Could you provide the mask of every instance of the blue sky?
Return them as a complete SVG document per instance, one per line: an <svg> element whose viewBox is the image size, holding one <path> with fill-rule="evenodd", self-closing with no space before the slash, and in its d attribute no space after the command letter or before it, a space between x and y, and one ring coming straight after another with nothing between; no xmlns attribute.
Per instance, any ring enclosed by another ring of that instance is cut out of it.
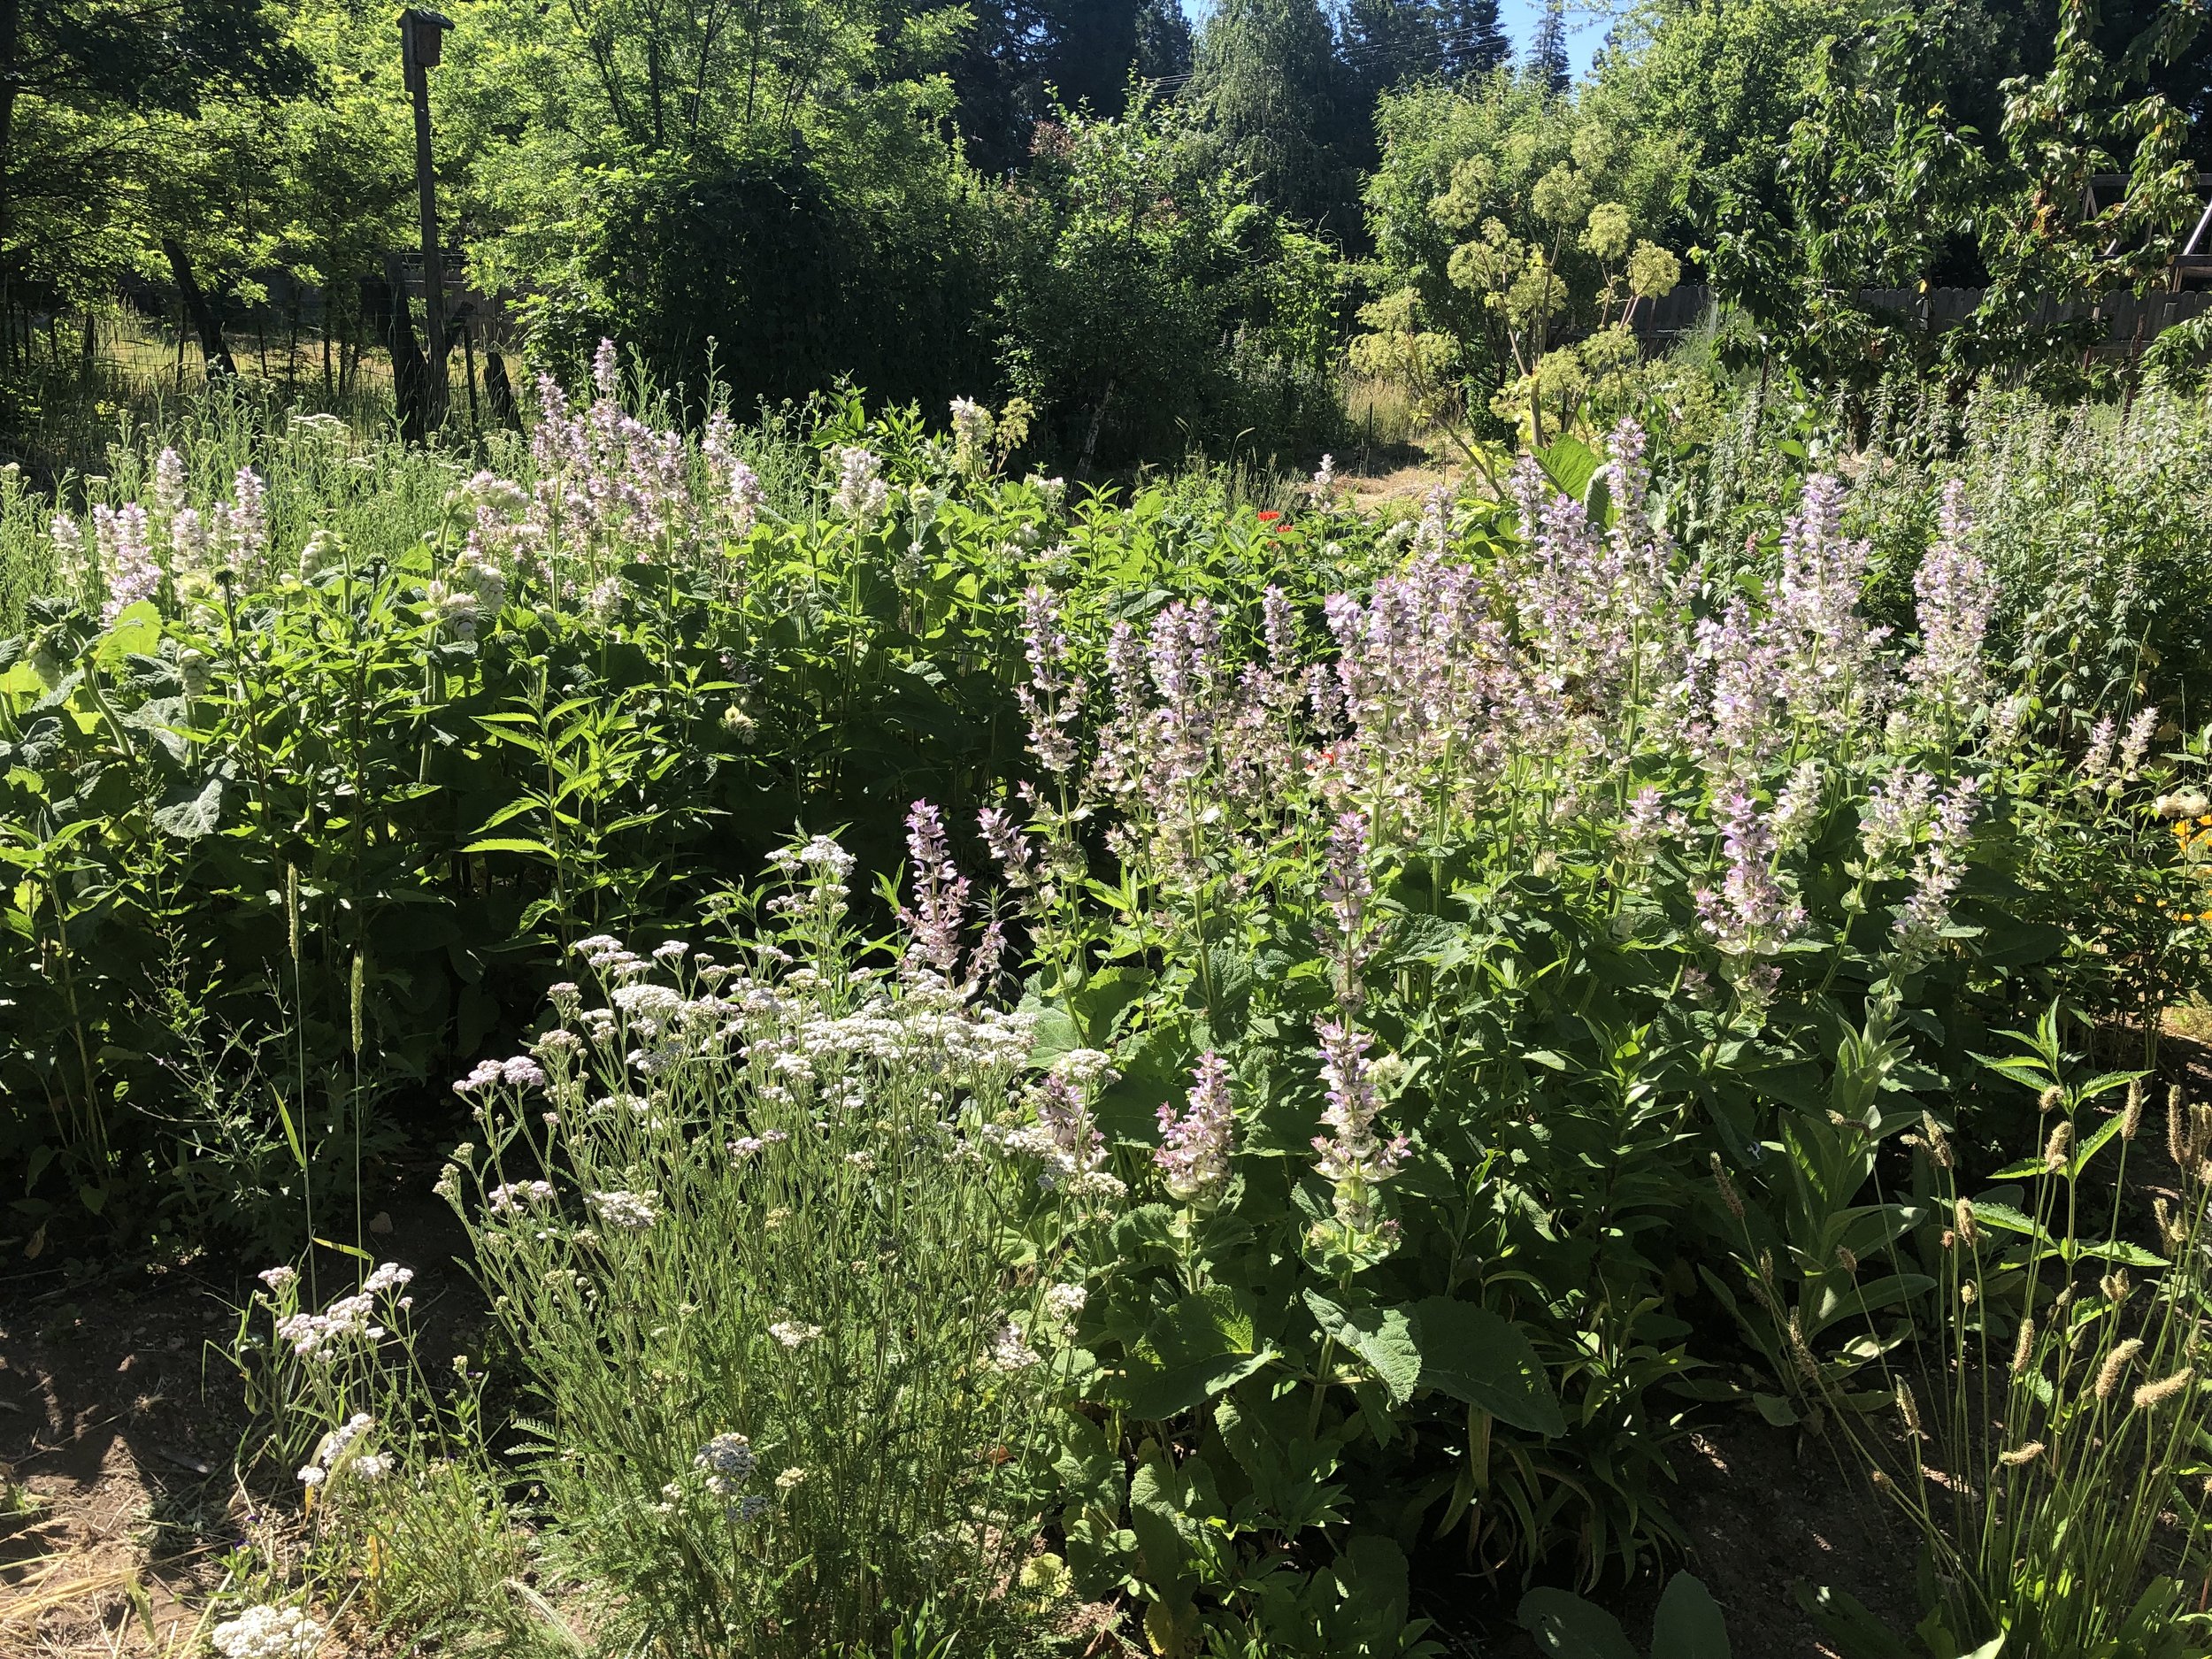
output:
<svg viewBox="0 0 2212 1659"><path fill-rule="evenodd" d="M1577 77L1586 72L1601 42L1607 27L1607 19L1570 8L1567 18L1571 60ZM1525 43L1543 13L1542 0L1500 0L1501 16L1517 50ZM1210 9L1211 0L1181 0L1185 12L1196 23Z"/></svg>

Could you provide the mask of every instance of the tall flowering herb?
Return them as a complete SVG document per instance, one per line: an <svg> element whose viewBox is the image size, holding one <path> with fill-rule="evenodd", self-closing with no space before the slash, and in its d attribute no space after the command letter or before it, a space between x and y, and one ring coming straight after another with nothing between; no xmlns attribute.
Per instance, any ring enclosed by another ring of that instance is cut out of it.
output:
<svg viewBox="0 0 2212 1659"><path fill-rule="evenodd" d="M1322 1076L1328 1100L1323 1120L1333 1133L1313 1138L1319 1174L1333 1187L1333 1206L1337 1222L1350 1233L1365 1239L1387 1231L1379 1211L1379 1187L1395 1174L1409 1155L1410 1141L1403 1136L1385 1140L1375 1132L1380 1102L1366 1056L1371 1040L1347 1022L1320 1020L1315 1025L1320 1047Z"/></svg>
<svg viewBox="0 0 2212 1659"><path fill-rule="evenodd" d="M1805 913L1775 869L1779 847L1772 828L1747 792L1733 790L1720 802L1723 867L1719 887L1701 887L1694 893L1702 928L1726 960L1731 979L1748 1000L1759 1001L1770 993L1778 973L1766 959L1804 926Z"/></svg>
<svg viewBox="0 0 2212 1659"><path fill-rule="evenodd" d="M1262 607L1263 635L1266 650L1268 672L1278 681L1289 684L1294 703L1299 669L1294 652L1295 618L1290 603L1279 587L1270 583L1263 592Z"/></svg>
<svg viewBox="0 0 2212 1659"><path fill-rule="evenodd" d="M158 454L154 465L152 492L156 509L165 518L173 518L186 505L187 472L183 459L173 447L165 447Z"/></svg>
<svg viewBox="0 0 2212 1659"><path fill-rule="evenodd" d="M1937 802L1930 819L1928 832L1913 861L1914 892L1896 917L1893 930L1900 956L1907 967L1916 966L1934 953L1950 918L1952 901L1966 868L1966 853L1978 803L1980 780L1970 776L1962 779Z"/></svg>
<svg viewBox="0 0 2212 1659"><path fill-rule="evenodd" d="M1217 1053L1208 1049L1195 1067L1183 1112L1179 1114L1171 1102L1161 1104L1156 1114L1163 1142L1152 1156L1171 1195L1183 1202L1205 1207L1218 1198L1229 1178L1234 1118L1228 1067Z"/></svg>
<svg viewBox="0 0 2212 1659"><path fill-rule="evenodd" d="M1031 751L1048 772L1064 780L1072 772L1076 759L1076 744L1071 727L1083 711L1083 688L1080 678L1071 671L1070 644L1061 619L1057 597L1042 584L1031 584L1024 595L1024 627L1030 680L1018 689L1018 696L1029 726Z"/></svg>
<svg viewBox="0 0 2212 1659"><path fill-rule="evenodd" d="M910 968L927 968L949 985L957 982L962 949L959 933L967 905L969 884L952 860L940 810L926 800L916 801L905 821L914 897L910 907L902 908L899 918L910 934L905 960Z"/></svg>
<svg viewBox="0 0 2212 1659"><path fill-rule="evenodd" d="M2089 734L2082 765L2084 774L2091 782L2105 782L2115 772L2116 723L2111 716L2106 714L2095 723Z"/></svg>
<svg viewBox="0 0 2212 1659"><path fill-rule="evenodd" d="M1371 906L1373 892L1369 868L1370 853L1366 819L1361 813L1348 811L1340 814L1332 826L1320 888L1326 912L1326 946L1332 961L1338 1005L1348 1014L1356 1012L1364 1000L1363 969L1372 952Z"/></svg>
<svg viewBox="0 0 2212 1659"><path fill-rule="evenodd" d="M1842 534L1843 484L1832 475L1816 473L1807 479L1798 509L1786 520L1771 622L1785 652L1782 688L1794 721L1837 736L1853 730L1865 709L1879 702L1883 690L1877 651L1889 630L1868 624L1857 611L1870 559L1870 543Z"/></svg>
<svg viewBox="0 0 2212 1659"><path fill-rule="evenodd" d="M1205 772L1210 759L1218 710L1214 696L1218 672L1219 622L1210 601L1171 603L1155 618L1147 645L1147 663L1159 704L1152 716L1157 743L1151 784L1160 805L1167 795L1182 793Z"/></svg>
<svg viewBox="0 0 2212 1659"><path fill-rule="evenodd" d="M1000 864L1008 887L1018 891L1033 885L1037 876L1035 851L1028 832L1003 808L984 807L978 811L978 827L993 858Z"/></svg>
<svg viewBox="0 0 2212 1659"><path fill-rule="evenodd" d="M96 504L92 514L106 595L103 607L103 619L111 625L130 605L152 597L159 589L163 572L152 556L149 518L143 507L134 502L115 510Z"/></svg>
<svg viewBox="0 0 2212 1659"><path fill-rule="evenodd" d="M840 450L839 482L831 500L836 513L864 529L883 515L888 505L888 487L883 478L881 460L865 447L848 446Z"/></svg>
<svg viewBox="0 0 2212 1659"><path fill-rule="evenodd" d="M618 356L611 342L603 340L593 361L594 402L579 411L551 375L540 375L536 384L540 417L531 444L536 478L526 515L509 533L517 555L544 565L556 590L570 595L592 584L567 565L573 558L620 549L644 557L689 549L697 543L701 522L691 487L689 457L681 434L652 428L621 407Z"/></svg>
<svg viewBox="0 0 2212 1659"><path fill-rule="evenodd" d="M1104 1168L1110 1157L1089 1102L1091 1091L1113 1078L1105 1054L1078 1048L1063 1055L1028 1095L1035 1121L1003 1133L1002 1143L1010 1149L1037 1157L1042 1164L1038 1184L1046 1190L1102 1200L1117 1198L1125 1191L1123 1183Z"/></svg>
<svg viewBox="0 0 2212 1659"><path fill-rule="evenodd" d="M1349 726L1348 741L1333 745L1333 787L1358 791L1385 807L1393 819L1410 820L1446 795L1472 795L1507 753L1508 738L1500 710L1510 703L1515 676L1503 629L1490 615L1491 602L1473 568L1426 558L1378 583L1366 605L1348 595L1332 595L1324 613L1338 649L1337 684L1328 700L1341 719L1320 724Z"/></svg>
<svg viewBox="0 0 2212 1659"><path fill-rule="evenodd" d="M989 468L995 421L988 409L975 400L956 396L950 402L950 418L955 443L954 467L965 475L979 477Z"/></svg>
<svg viewBox="0 0 2212 1659"><path fill-rule="evenodd" d="M1110 629L1105 653L1108 681L1112 699L1112 714L1100 733L1099 751L1092 775L1094 785L1108 796L1126 800L1141 787L1148 748L1146 728L1148 709L1145 642L1130 623L1120 619Z"/></svg>
<svg viewBox="0 0 2212 1659"><path fill-rule="evenodd" d="M1915 693L1922 718L1933 734L1955 733L1985 695L1987 674L1983 646L2000 594L1995 573L1966 545L1970 529L1963 481L1953 480L1944 488L1939 503L1938 534L1914 577L1920 647L1907 668L1907 679Z"/></svg>
<svg viewBox="0 0 2212 1659"><path fill-rule="evenodd" d="M2146 705L2133 717L2122 734L2117 746L2118 764L2124 776L2134 776L2146 758L2161 721L2157 705Z"/></svg>
<svg viewBox="0 0 2212 1659"><path fill-rule="evenodd" d="M1747 601L1738 595L1717 619L1707 617L1697 625L1695 645L1679 698L1689 710L1688 733L1694 752L1717 788L1739 787L1757 777L1783 746L1788 734L1785 719L1782 646L1753 617Z"/></svg>

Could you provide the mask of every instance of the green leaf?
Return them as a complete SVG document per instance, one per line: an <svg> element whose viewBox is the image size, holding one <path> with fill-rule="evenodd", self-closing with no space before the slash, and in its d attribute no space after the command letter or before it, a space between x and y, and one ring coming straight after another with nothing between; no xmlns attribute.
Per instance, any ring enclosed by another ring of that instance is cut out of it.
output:
<svg viewBox="0 0 2212 1659"><path fill-rule="evenodd" d="M1590 447L1572 436L1562 436L1555 441L1536 457L1547 477L1563 494L1578 502L1584 500L1592 479L1597 474L1603 462Z"/></svg>
<svg viewBox="0 0 2212 1659"><path fill-rule="evenodd" d="M510 852L526 854L549 858L558 858L554 849L542 841L530 839L495 837L472 841L460 849L464 854L485 852Z"/></svg>
<svg viewBox="0 0 2212 1659"><path fill-rule="evenodd" d="M1553 1659L1638 1659L1617 1620L1585 1599L1560 1589L1539 1588L1526 1593L1518 1608L1518 1623L1532 1636L1539 1651Z"/></svg>
<svg viewBox="0 0 2212 1659"><path fill-rule="evenodd" d="M1257 1371L1275 1357L1274 1348L1256 1343L1250 1313L1227 1288L1217 1286L1184 1298L1147 1329L1142 1348L1111 1389L1127 1412L1142 1420L1164 1420L1194 1408Z"/></svg>
<svg viewBox="0 0 2212 1659"><path fill-rule="evenodd" d="M220 777L211 777L196 791L188 785L170 795L150 815L154 825L164 833L181 840L196 840L211 833L219 827L224 784Z"/></svg>
<svg viewBox="0 0 2212 1659"><path fill-rule="evenodd" d="M2055 1246L2055 1241L2043 1227L2032 1218L2013 1206L1984 1201L1974 1201L1970 1210L1977 1223L2004 1232L2029 1237L2046 1246ZM2043 1167L2039 1163L2033 1167L2039 1173Z"/></svg>
<svg viewBox="0 0 2212 1659"><path fill-rule="evenodd" d="M1563 1437L1569 1428L1548 1377L1527 1335L1505 1317L1472 1303L1441 1296L1425 1299L1411 1308L1414 1338L1420 1354L1419 1383L1485 1411L1512 1426L1548 1437Z"/></svg>
<svg viewBox="0 0 2212 1659"><path fill-rule="evenodd" d="M1795 1597L1844 1659L1913 1659L1913 1655L1865 1606L1846 1592L1826 1586L1815 1590L1801 1583L1796 1587Z"/></svg>
<svg viewBox="0 0 2212 1659"><path fill-rule="evenodd" d="M1785 1428L1795 1425L1801 1420L1793 1406L1786 1398L1755 1391L1752 1396L1754 1406L1763 1419L1774 1427Z"/></svg>
<svg viewBox="0 0 2212 1659"><path fill-rule="evenodd" d="M1656 1609L1650 1659L1732 1659L1724 1616L1704 1585L1696 1577L1683 1571L1671 1578Z"/></svg>
<svg viewBox="0 0 2212 1659"><path fill-rule="evenodd" d="M1388 1390L1393 1405L1403 1405L1421 1380L1422 1356L1409 1317L1400 1309L1371 1307L1348 1310L1309 1288L1303 1295L1322 1332L1360 1357Z"/></svg>

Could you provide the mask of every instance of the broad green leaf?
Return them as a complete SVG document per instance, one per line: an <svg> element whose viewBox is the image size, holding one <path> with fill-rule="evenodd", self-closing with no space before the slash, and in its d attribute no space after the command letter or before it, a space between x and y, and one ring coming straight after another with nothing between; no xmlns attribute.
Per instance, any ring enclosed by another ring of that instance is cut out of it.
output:
<svg viewBox="0 0 2212 1659"><path fill-rule="evenodd" d="M1581 441L1570 435L1556 439L1536 457L1548 480L1564 495L1578 502L1584 501L1592 480L1603 464L1597 453Z"/></svg>
<svg viewBox="0 0 2212 1659"><path fill-rule="evenodd" d="M1309 1289L1303 1296L1322 1331L1363 1360L1383 1384L1395 1406L1408 1400L1421 1379L1422 1358L1409 1318L1402 1309L1372 1307L1347 1310Z"/></svg>
<svg viewBox="0 0 2212 1659"><path fill-rule="evenodd" d="M1518 1622L1532 1638L1539 1651L1551 1659L1638 1659L1617 1618L1581 1597L1565 1591L1546 1587L1528 1591L1518 1606Z"/></svg>
<svg viewBox="0 0 2212 1659"><path fill-rule="evenodd" d="M1163 1420L1194 1408L1258 1371L1275 1357L1273 1348L1256 1345L1251 1315L1225 1287L1214 1286L1183 1299L1147 1329L1142 1352L1133 1358L1113 1391L1130 1415L1144 1420Z"/></svg>
<svg viewBox="0 0 2212 1659"><path fill-rule="evenodd" d="M1678 1572L1670 1580L1656 1609L1650 1659L1732 1659L1723 1613L1701 1581L1687 1572Z"/></svg>
<svg viewBox="0 0 2212 1659"><path fill-rule="evenodd" d="M1419 1351L1419 1384L1484 1410L1512 1426L1549 1437L1564 1436L1568 1426L1548 1377L1527 1335L1500 1314L1448 1297L1431 1297L1411 1307L1414 1338Z"/></svg>
<svg viewBox="0 0 2212 1659"><path fill-rule="evenodd" d="M464 854L487 852L511 852L556 859L558 856L554 849L542 841L530 839L494 837L469 842L461 850Z"/></svg>
<svg viewBox="0 0 2212 1659"><path fill-rule="evenodd" d="M219 826L224 784L220 777L211 777L196 789L188 784L169 796L150 814L155 826L165 833L181 840L196 840L214 833Z"/></svg>

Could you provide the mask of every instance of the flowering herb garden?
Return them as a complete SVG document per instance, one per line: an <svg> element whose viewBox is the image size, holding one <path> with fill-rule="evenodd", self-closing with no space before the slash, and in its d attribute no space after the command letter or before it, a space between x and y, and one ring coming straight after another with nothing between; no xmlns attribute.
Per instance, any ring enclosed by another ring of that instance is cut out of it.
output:
<svg viewBox="0 0 2212 1659"><path fill-rule="evenodd" d="M1630 1652L1618 1610L1663 1655L1724 1654L1726 1623L1670 1500L1674 1462L1700 1425L1751 1419L1865 1488L1924 1561L1911 1621L1891 1629L1807 1560L1799 1590L1838 1651L1870 1655L2185 1655L2208 1644L2204 1224L2212 1114L2161 1022L2201 983L2212 877L2202 684L2205 417L2170 396L2065 415L2008 393L1844 441L1817 411L1752 403L1709 444L1664 444L1634 421L1521 458L1502 482L1362 510L1329 470L1268 512L1151 485L1102 493L1007 473L1025 415L956 402L949 424L829 401L804 438L776 425L664 429L604 347L586 402L542 380L533 428L468 470L309 418L261 431L213 404L131 442L57 513L8 485L0 524L49 575L0 658L0 1101L25 1254L105 1233L239 1263L239 1333L217 1371L246 1393L242 1518L188 1639L238 1659L373 1649L657 1655L1371 1654ZM465 1240L459 1260L380 1261L361 1171L430 1148ZM479 1310L464 1338L426 1322L426 1275Z"/></svg>

